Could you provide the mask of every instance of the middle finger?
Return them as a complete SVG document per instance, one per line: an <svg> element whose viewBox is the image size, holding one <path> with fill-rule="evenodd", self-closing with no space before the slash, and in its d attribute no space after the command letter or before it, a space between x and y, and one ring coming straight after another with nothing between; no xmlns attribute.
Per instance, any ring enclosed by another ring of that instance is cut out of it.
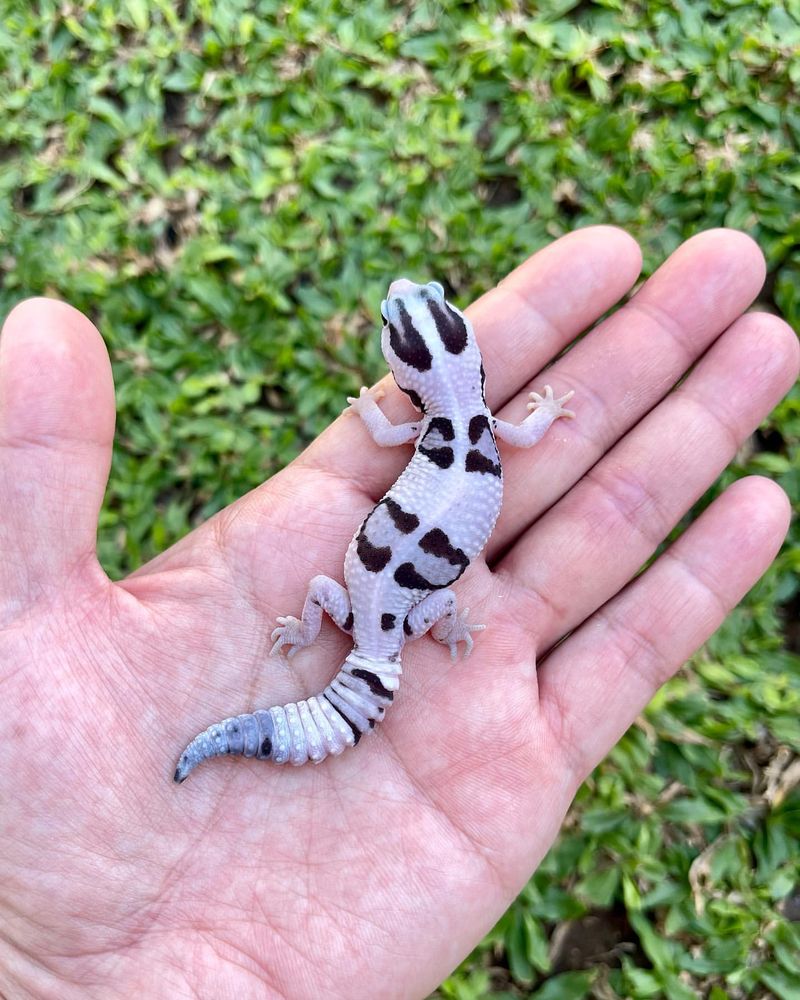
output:
<svg viewBox="0 0 800 1000"><path fill-rule="evenodd" d="M663 397L716 338L751 304L764 280L764 261L758 246L745 234L732 230L710 230L686 241L651 277L633 299L596 328L525 389L542 388L543 382L551 383L557 397L572 388L576 393L569 406L577 413L575 420L559 420L532 453L500 445L505 479L504 509L486 552L489 563L572 486L627 431ZM517 423L525 414L524 395L496 415Z"/></svg>
<svg viewBox="0 0 800 1000"><path fill-rule="evenodd" d="M519 614L543 651L604 603L631 579L695 501L701 496L730 461L741 444L790 388L798 370L798 340L787 323L769 314L753 313L740 317L712 347L685 381L614 447L574 488L521 538L497 566L501 576L514 583L519 599Z"/></svg>

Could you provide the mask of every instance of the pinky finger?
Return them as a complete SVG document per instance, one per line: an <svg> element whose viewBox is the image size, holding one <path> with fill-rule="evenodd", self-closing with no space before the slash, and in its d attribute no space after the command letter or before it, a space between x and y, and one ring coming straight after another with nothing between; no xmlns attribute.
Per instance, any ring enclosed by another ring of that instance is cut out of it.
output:
<svg viewBox="0 0 800 1000"><path fill-rule="evenodd" d="M731 485L653 566L599 610L546 658L539 670L540 708L577 782L582 781L622 735L659 688L706 641L772 562L786 533L791 511L784 491L769 480L753 476Z"/></svg>

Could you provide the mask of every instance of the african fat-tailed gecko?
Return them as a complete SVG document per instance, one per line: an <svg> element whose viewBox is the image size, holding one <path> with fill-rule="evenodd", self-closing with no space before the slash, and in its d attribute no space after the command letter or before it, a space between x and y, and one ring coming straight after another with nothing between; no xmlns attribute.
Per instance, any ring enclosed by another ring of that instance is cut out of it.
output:
<svg viewBox="0 0 800 1000"><path fill-rule="evenodd" d="M289 656L314 642L320 631L323 609L353 640L353 648L333 681L318 696L218 722L194 738L181 755L174 778L179 783L205 758L230 754L299 765L309 761L318 762L355 744L382 719L398 687L404 643L428 632L456 657L460 641L468 655L473 645L471 633L485 626L467 623L468 609L459 614L452 586L483 549L496 523L502 503L502 469L495 438L523 448L537 443L556 419L574 415L563 406L573 393L555 399L548 385L543 396L530 392L529 416L517 426L494 417L485 403L483 362L468 318L445 300L443 287L435 281L421 286L402 278L392 283L380 310L384 321L380 346L398 385L423 416L402 425L391 425L378 406L379 393L362 388L358 399L347 399L377 444L385 446L416 442L414 455L402 474L359 527L347 551L344 564L345 587L325 575L312 578L300 619L290 616L278 618L272 654L286 647Z"/></svg>

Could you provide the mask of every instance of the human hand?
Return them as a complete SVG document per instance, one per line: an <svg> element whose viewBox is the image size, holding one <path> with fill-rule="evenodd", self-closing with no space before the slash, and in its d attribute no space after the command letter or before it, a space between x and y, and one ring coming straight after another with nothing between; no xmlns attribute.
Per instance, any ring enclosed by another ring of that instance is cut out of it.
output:
<svg viewBox="0 0 800 1000"><path fill-rule="evenodd" d="M287 668L267 658L275 617L301 607L308 581L317 572L340 578L345 549L357 525L410 456L373 447L358 421L340 417L297 461L121 583L110 583L95 560L96 524L110 462L114 396L106 349L90 322L65 304L33 299L12 311L0 340L0 682L3 732L0 742L0 992L17 997L198 996L421 996L435 986L495 922L547 851L579 784L631 723L655 691L712 632L773 559L788 525L788 502L775 484L755 477L732 485L642 576L633 576L792 383L798 368L798 341L785 323L771 315L743 314L764 280L762 256L747 236L714 230L686 242L631 301L547 369L557 396L575 388L575 420L558 422L533 453L505 448L506 504L487 551L458 584L459 602L488 624L469 659L453 667L446 649L424 638L406 649L402 688L384 723L353 752L296 770L242 759L214 760L180 788L171 781L175 758L188 739L213 719L319 692L342 662L347 639L330 627ZM634 241L616 229L596 226L562 238L524 264L469 311L485 356L488 403L496 414L518 423L543 366L620 298L639 276L640 256ZM411 411L387 379L385 411L394 420Z"/></svg>

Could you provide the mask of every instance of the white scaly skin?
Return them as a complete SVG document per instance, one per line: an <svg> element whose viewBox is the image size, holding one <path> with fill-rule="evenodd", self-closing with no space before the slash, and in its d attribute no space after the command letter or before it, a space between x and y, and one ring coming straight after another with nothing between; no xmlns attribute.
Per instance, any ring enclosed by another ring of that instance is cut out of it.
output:
<svg viewBox="0 0 800 1000"><path fill-rule="evenodd" d="M387 447L415 441L415 454L399 478L362 524L350 544L344 562L345 587L324 575L312 579L301 618L280 617L273 633L273 654L286 648L289 656L317 639L324 609L354 639L353 649L337 675L320 696L228 719L209 727L189 744L179 761L174 780L182 782L193 768L208 757L231 753L296 764L319 761L354 744L382 718L399 685L401 652L406 641L429 632L435 640L448 646L454 660L461 641L468 656L473 644L471 633L485 627L467 623L468 608L459 613L451 586L483 549L496 523L502 503L502 473L496 437L523 448L537 443L556 419L574 415L563 406L573 393L556 399L548 385L543 396L530 393L530 415L518 426L494 418L485 403L482 359L469 320L445 300L442 286L434 282L421 286L402 278L392 283L382 307L382 350L397 383L423 413L420 420L392 426L377 405L382 393L361 389L360 397L347 399L377 444Z"/></svg>

